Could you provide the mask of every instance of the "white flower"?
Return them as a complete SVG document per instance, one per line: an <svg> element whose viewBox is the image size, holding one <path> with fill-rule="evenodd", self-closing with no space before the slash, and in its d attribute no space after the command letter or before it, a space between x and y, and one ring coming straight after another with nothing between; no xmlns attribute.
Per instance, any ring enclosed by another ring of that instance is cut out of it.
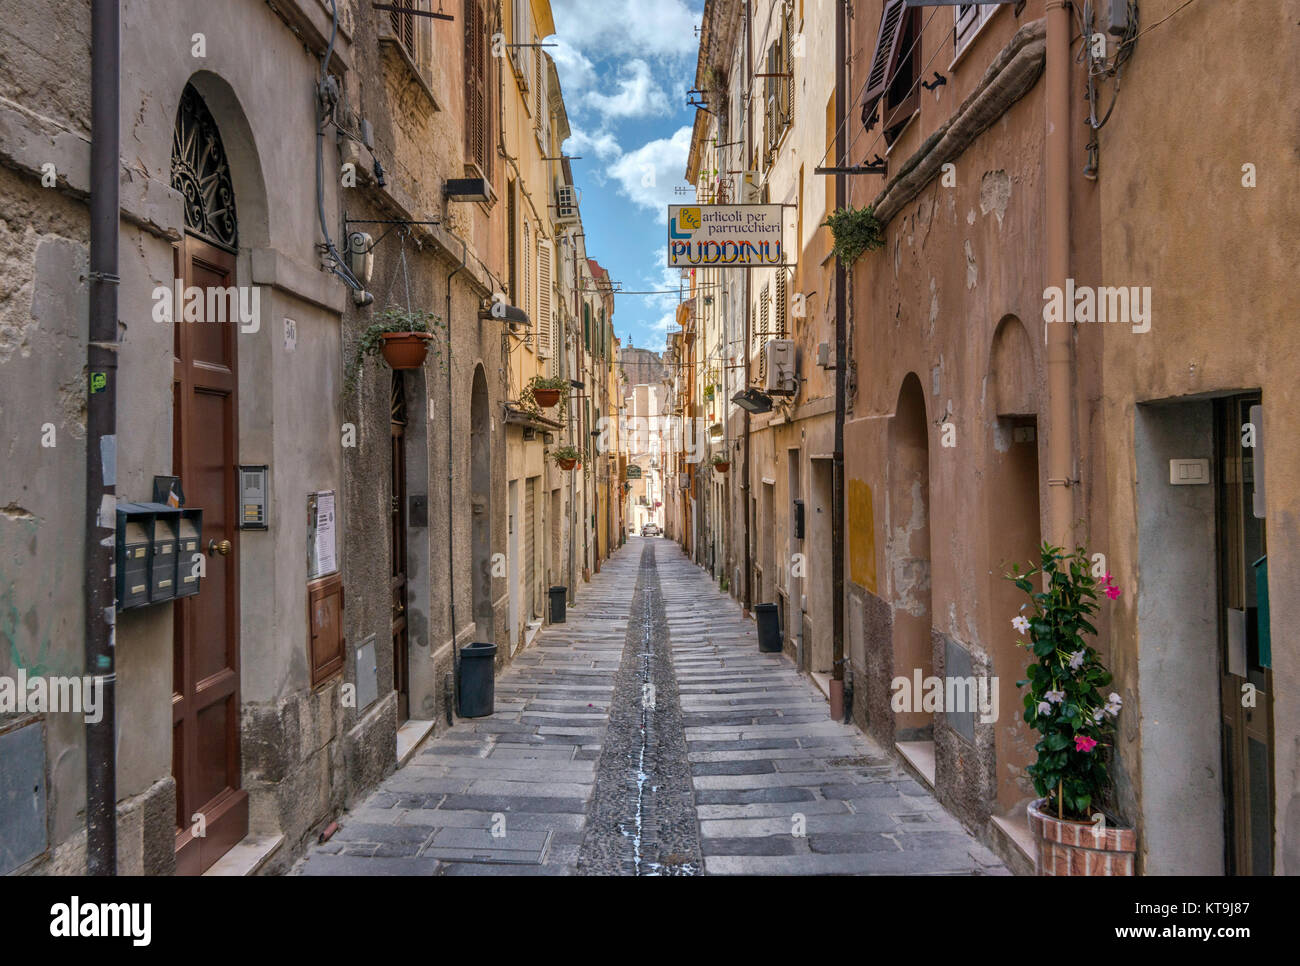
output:
<svg viewBox="0 0 1300 966"><path fill-rule="evenodd" d="M1028 632L1030 628L1030 623L1028 619L1022 616L1016 616L1012 621L1013 628L1019 633L1023 634Z"/></svg>
<svg viewBox="0 0 1300 966"><path fill-rule="evenodd" d="M1078 670L1085 661L1085 650L1081 649L1070 655L1069 665L1072 670Z"/></svg>
<svg viewBox="0 0 1300 966"><path fill-rule="evenodd" d="M1093 713L1093 719L1095 723L1100 723L1105 715L1105 709L1098 707Z"/></svg>
<svg viewBox="0 0 1300 966"><path fill-rule="evenodd" d="M1063 702L1065 695L1063 691L1055 690L1049 690L1044 695L1044 697L1047 702L1058 703Z"/></svg>
<svg viewBox="0 0 1300 966"><path fill-rule="evenodd" d="M1116 693L1112 692L1109 696L1108 701L1104 709L1105 712L1113 717L1118 715L1122 708L1122 698Z"/></svg>
<svg viewBox="0 0 1300 966"><path fill-rule="evenodd" d="M1039 715L1045 715L1050 713L1052 709L1052 705L1046 701L1041 701L1036 708Z"/></svg>

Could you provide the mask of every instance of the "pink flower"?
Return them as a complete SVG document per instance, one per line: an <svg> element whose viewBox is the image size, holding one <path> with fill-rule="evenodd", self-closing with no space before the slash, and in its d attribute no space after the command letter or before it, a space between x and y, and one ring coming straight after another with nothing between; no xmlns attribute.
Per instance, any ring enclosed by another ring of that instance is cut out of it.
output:
<svg viewBox="0 0 1300 966"><path fill-rule="evenodd" d="M1116 586L1108 586L1104 588L1107 597L1112 600L1117 599L1121 594L1121 589Z"/></svg>
<svg viewBox="0 0 1300 966"><path fill-rule="evenodd" d="M1090 737L1083 735L1075 735L1076 751L1089 752L1097 745L1097 741Z"/></svg>

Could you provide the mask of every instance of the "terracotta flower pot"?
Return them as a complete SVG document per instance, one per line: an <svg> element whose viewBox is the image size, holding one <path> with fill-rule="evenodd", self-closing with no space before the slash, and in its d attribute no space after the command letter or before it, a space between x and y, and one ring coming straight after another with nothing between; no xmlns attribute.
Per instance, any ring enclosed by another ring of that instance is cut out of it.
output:
<svg viewBox="0 0 1300 966"><path fill-rule="evenodd" d="M713 464L714 469L721 473L725 473L729 470L730 464L729 462L718 462Z"/></svg>
<svg viewBox="0 0 1300 966"><path fill-rule="evenodd" d="M539 388L533 390L533 396L538 405L543 408L550 408L556 406L560 400L561 390L557 389L543 389Z"/></svg>
<svg viewBox="0 0 1300 966"><path fill-rule="evenodd" d="M1060 819L1045 810L1047 799L1038 799L1028 805L1028 821L1037 843L1036 874L1048 876L1105 876L1122 877L1135 875L1136 830L1127 828L1101 827L1089 823Z"/></svg>
<svg viewBox="0 0 1300 966"><path fill-rule="evenodd" d="M557 459L557 464L561 469L566 471L571 470L576 466L578 461L575 459Z"/></svg>
<svg viewBox="0 0 1300 966"><path fill-rule="evenodd" d="M383 333L381 351L386 363L394 370L407 370L419 368L427 356L428 344L432 337L432 333L416 332L402 332L398 333Z"/></svg>

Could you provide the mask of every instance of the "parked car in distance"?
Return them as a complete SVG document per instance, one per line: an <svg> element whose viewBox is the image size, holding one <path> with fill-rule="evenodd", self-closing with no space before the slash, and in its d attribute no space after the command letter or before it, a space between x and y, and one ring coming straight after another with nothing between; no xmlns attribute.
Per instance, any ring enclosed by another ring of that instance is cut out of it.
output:
<svg viewBox="0 0 1300 966"><path fill-rule="evenodd" d="M647 523L642 526L641 533L642 536L657 536L661 535L661 529L655 523Z"/></svg>

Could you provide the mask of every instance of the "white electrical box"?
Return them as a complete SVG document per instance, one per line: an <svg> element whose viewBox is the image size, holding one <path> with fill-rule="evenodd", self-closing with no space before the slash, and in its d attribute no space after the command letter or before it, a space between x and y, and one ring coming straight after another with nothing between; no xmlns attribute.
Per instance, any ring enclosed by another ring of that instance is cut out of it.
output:
<svg viewBox="0 0 1300 966"><path fill-rule="evenodd" d="M767 342L764 347L766 375L764 390L769 393L785 395L792 395L796 392L795 347L793 340L785 339L774 339Z"/></svg>

